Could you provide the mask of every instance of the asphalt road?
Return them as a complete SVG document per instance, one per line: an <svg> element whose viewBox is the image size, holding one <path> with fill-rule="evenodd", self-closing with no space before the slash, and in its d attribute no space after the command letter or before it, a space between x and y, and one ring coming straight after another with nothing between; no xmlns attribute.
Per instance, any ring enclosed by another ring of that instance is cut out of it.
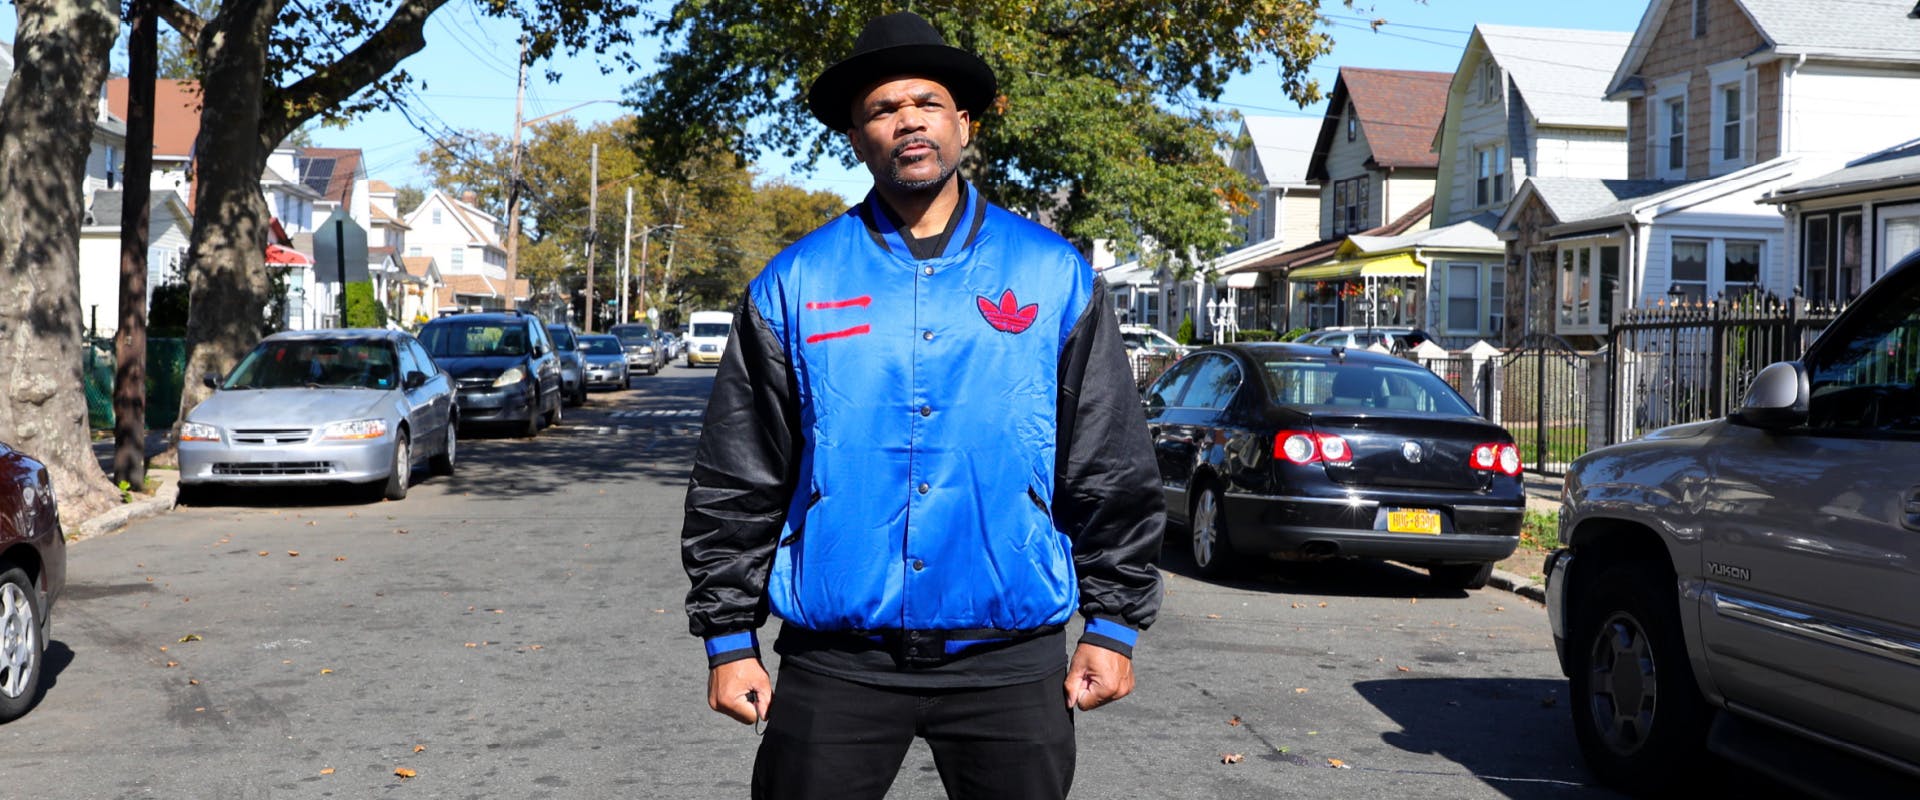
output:
<svg viewBox="0 0 1920 800"><path fill-rule="evenodd" d="M57 798L534 797L743 798L756 740L750 731L704 708L704 657L679 608L686 585L676 549L686 470L712 372L675 366L620 393L602 393L533 441L500 435L463 439L458 476L420 479L405 502L368 502L353 493L310 489L230 495L218 506L188 508L70 548L69 590L55 613L50 689L35 711L0 729L0 796ZM1498 590L1434 593L1419 572L1389 564L1300 565L1227 585L1199 581L1170 555L1164 615L1138 648L1136 696L1081 717L1077 796L1199 798L1603 798L1580 765L1542 607ZM916 745L891 795L898 798L943 797L930 757Z"/></svg>

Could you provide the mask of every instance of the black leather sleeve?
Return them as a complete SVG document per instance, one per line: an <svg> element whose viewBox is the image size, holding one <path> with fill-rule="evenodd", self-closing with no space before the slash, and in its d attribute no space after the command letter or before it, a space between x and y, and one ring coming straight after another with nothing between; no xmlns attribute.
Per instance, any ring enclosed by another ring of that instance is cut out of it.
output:
<svg viewBox="0 0 1920 800"><path fill-rule="evenodd" d="M1160 577L1155 565L1165 528L1165 504L1143 412L1104 281L1096 278L1090 302L1070 333L1059 364L1056 521L1073 539L1083 615L1090 620L1105 620L1138 632L1153 623L1161 602ZM1128 632L1107 630L1117 635L1102 635L1090 629L1082 641L1132 655Z"/></svg>
<svg viewBox="0 0 1920 800"><path fill-rule="evenodd" d="M782 344L749 298L742 300L708 401L685 504L682 544L683 563L692 584L685 603L692 634L707 638L759 628L767 619L766 589L773 553L796 484L800 434L797 382Z"/></svg>

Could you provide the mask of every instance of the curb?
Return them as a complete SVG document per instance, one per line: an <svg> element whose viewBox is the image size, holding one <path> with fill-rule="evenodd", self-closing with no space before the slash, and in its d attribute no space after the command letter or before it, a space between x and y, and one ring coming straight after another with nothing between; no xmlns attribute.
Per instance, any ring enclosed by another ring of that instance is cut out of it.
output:
<svg viewBox="0 0 1920 800"><path fill-rule="evenodd" d="M177 473L170 470L151 470L149 474L150 479L157 479L161 483L152 496L117 506L105 512L83 521L69 529L66 535L69 544L100 536L118 532L132 522L156 516L168 512L175 506L178 494Z"/></svg>
<svg viewBox="0 0 1920 800"><path fill-rule="evenodd" d="M1544 604L1546 600L1544 586L1532 582L1523 576L1502 570L1494 570L1488 582L1489 586L1505 590Z"/></svg>

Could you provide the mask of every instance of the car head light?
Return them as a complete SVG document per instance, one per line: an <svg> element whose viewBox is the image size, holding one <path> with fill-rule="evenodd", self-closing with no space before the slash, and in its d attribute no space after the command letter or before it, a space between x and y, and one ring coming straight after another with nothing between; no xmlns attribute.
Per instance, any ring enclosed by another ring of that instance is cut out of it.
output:
<svg viewBox="0 0 1920 800"><path fill-rule="evenodd" d="M213 426L194 422L187 422L182 425L180 436L180 441L200 441L217 442L222 440L218 429Z"/></svg>
<svg viewBox="0 0 1920 800"><path fill-rule="evenodd" d="M651 355L653 352L653 347L643 346L638 349L639 353L643 355Z"/></svg>
<svg viewBox="0 0 1920 800"><path fill-rule="evenodd" d="M493 383L493 387L497 388L509 386L516 384L524 380L526 373L521 367L515 366L503 371Z"/></svg>
<svg viewBox="0 0 1920 800"><path fill-rule="evenodd" d="M347 440L376 439L386 435L388 426L384 419L363 419L328 423L323 430L323 438L333 440Z"/></svg>

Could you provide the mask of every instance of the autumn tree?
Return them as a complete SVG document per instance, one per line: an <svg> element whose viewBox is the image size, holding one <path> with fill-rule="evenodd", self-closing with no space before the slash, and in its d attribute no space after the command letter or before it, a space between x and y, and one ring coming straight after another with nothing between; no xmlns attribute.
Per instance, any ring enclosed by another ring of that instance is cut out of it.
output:
<svg viewBox="0 0 1920 800"><path fill-rule="evenodd" d="M66 519L85 519L109 507L115 497L91 451L87 407L82 381L83 316L79 300L79 236L83 221L85 168L97 115L97 98L108 71L109 55L120 18L119 3L102 0L16 0L17 26L13 48L14 71L0 102L0 287L0 381L7 389L0 401L0 441L47 463Z"/></svg>
<svg viewBox="0 0 1920 800"><path fill-rule="evenodd" d="M424 25L448 0L338 0L318 6L280 0L221 0L210 17L174 0L162 4L162 18L192 43L191 61L197 66L202 88L201 123L195 145L195 221L188 258L189 312L187 374L226 373L259 338L269 283L262 257L271 216L258 183L272 149L309 121L321 116L342 117L397 104L412 82L398 64L424 47ZM537 62L557 52L591 51L608 54L609 66L630 65L628 24L640 11L632 0L495 0L476 5L477 12L518 22L527 35L527 60ZM182 419L209 391L198 380L188 380L180 405Z"/></svg>
<svg viewBox="0 0 1920 800"><path fill-rule="evenodd" d="M978 54L995 69L1001 96L978 120L979 134L963 160L962 173L1003 206L1045 215L1063 234L1082 243L1111 239L1124 249L1148 236L1167 253L1215 254L1235 240L1224 209L1247 203L1252 186L1216 154L1230 142L1226 113L1211 108L1229 78L1271 61L1276 92L1304 105L1318 99L1318 89L1305 70L1333 44L1320 25L1319 0L1255 0L1227 3L984 0L970 3L916 5L952 44ZM659 68L629 91L655 168L667 170L702 148L722 147L744 154L778 152L813 165L825 156L854 164L842 135L824 130L805 109L804 92L811 80L846 53L868 19L903 8L900 3L871 0L771 4L725 0L681 0L650 29L664 44Z"/></svg>

